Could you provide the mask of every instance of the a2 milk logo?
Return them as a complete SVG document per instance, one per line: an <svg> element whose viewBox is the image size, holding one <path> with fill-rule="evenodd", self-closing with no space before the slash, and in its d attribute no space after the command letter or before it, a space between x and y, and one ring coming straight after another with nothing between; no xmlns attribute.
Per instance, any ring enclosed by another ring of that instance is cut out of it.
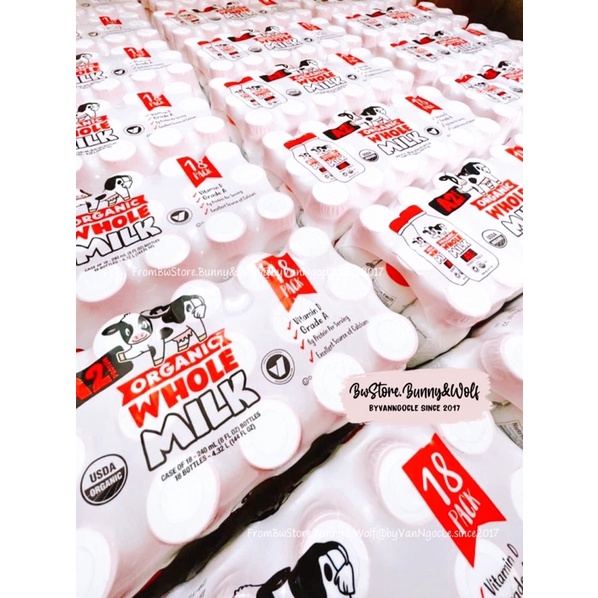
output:
<svg viewBox="0 0 598 598"><path fill-rule="evenodd" d="M444 173L437 177L438 183L447 183L451 186L442 194L434 198L428 205L446 217L467 204L486 214L496 221L511 235L518 237L523 236L523 187L508 179L502 180L493 174L489 166L480 161L473 161L465 163L458 173ZM494 246L499 247L502 239L498 236L492 236Z"/></svg>
<svg viewBox="0 0 598 598"><path fill-rule="evenodd" d="M131 196L130 190L133 184L133 179L130 175L120 174L105 180L103 192L96 196L89 195L84 197L87 213L76 215L77 267L86 264L92 260L108 259L111 255L161 234L162 230L156 225L154 217L150 214L148 202L143 195Z"/></svg>
<svg viewBox="0 0 598 598"><path fill-rule="evenodd" d="M262 584L247 584L236 589L231 598L251 598L274 598L279 595L287 595L296 598L353 598L355 594L355 585L354 570L347 550L341 543L333 541L314 543L299 559L293 568L287 567L277 572Z"/></svg>
<svg viewBox="0 0 598 598"><path fill-rule="evenodd" d="M102 330L102 336L114 338L117 361L134 361L133 375L116 387L122 396L122 407L126 409L128 418L140 431L140 440L148 469L153 470L165 463L176 446L183 450L247 410L260 400L260 395L247 384L247 376L237 360L232 341L226 337L224 328L208 335L203 321L207 308L203 297L196 295L183 295L169 304L138 313L126 314Z"/></svg>
<svg viewBox="0 0 598 598"><path fill-rule="evenodd" d="M113 130L109 122L108 116L101 114L101 107L99 102L87 102L78 106L76 113L76 150L89 150L98 151L105 148L106 145L119 139Z"/></svg>
<svg viewBox="0 0 598 598"><path fill-rule="evenodd" d="M99 62L93 59L93 55L90 53L82 53L76 55L76 85L80 88L84 88L90 85L106 78L106 77L102 70Z"/></svg>

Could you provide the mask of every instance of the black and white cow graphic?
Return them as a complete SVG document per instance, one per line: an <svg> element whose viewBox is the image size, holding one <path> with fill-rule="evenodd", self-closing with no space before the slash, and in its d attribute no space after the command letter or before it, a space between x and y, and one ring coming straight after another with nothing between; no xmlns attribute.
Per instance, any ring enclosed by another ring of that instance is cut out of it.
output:
<svg viewBox="0 0 598 598"><path fill-rule="evenodd" d="M77 122L93 118L97 116L97 113L100 108L99 103L95 102L89 102L80 105L77 109L76 116Z"/></svg>
<svg viewBox="0 0 598 598"><path fill-rule="evenodd" d="M429 235L433 239L438 239L445 235L447 231L447 227L441 223L437 223L439 224L429 226L423 229L422 233Z"/></svg>
<svg viewBox="0 0 598 598"><path fill-rule="evenodd" d="M129 348L117 354L118 361L124 361L134 359L145 353L150 353L154 366L162 365L166 352L166 344L170 342L176 343L176 352L180 352L190 348L192 341L199 342L205 340L207 336L203 322L206 310L206 306L202 297L198 295L184 295L165 306L161 306L139 313L127 313L117 322L109 326L102 331L102 335L110 335L118 333ZM193 322L193 328L188 325Z"/></svg>
<svg viewBox="0 0 598 598"><path fill-rule="evenodd" d="M125 201L131 198L129 190L132 185L133 181L132 177L128 175L116 175L107 179L104 184L104 189L102 193L94 197L92 201L86 201L88 213L92 213L103 207L109 207L114 205L120 200Z"/></svg>
<svg viewBox="0 0 598 598"><path fill-rule="evenodd" d="M347 551L343 545L335 541L330 541L323 543L315 543L302 555L293 569L287 568L280 570L263 584L242 586L235 591L232 598L275 598L289 595L295 598L352 598L355 594L354 570Z"/></svg>
<svg viewBox="0 0 598 598"><path fill-rule="evenodd" d="M502 183L497 177L493 175L489 167L480 162L469 162L464 165L459 173L455 174L446 173L439 177L439 181L449 181L453 183L456 190L468 199L475 199L484 195Z"/></svg>
<svg viewBox="0 0 598 598"><path fill-rule="evenodd" d="M79 66L90 63L92 58L92 54L90 53L82 53L76 55L76 65Z"/></svg>

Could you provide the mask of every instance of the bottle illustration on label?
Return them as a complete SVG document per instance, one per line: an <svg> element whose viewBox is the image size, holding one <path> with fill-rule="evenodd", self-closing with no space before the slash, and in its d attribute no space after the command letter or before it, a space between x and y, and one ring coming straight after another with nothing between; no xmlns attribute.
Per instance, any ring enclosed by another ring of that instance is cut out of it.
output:
<svg viewBox="0 0 598 598"><path fill-rule="evenodd" d="M320 543L314 543L299 559L294 568L287 567L275 573L264 584L247 584L236 589L231 598L247 597L251 596L262 597L274 596L274 592L286 587L290 594L283 591L284 595L288 595L297 598L351 598L355 596L355 585L353 565L350 560L348 552L343 545L335 541L329 541Z"/></svg>
<svg viewBox="0 0 598 598"><path fill-rule="evenodd" d="M418 206L412 205L401 212L398 218L392 221L389 227L403 238L409 247L428 261L451 282L461 285L465 284L468 280L481 281L497 268L499 263L496 257L456 228L445 219L428 214Z"/></svg>
<svg viewBox="0 0 598 598"><path fill-rule="evenodd" d="M262 107L270 109L287 101L286 98L270 87L253 79L249 76L237 82L229 82L225 84L232 94L241 99L247 105L251 108L256 109Z"/></svg>
<svg viewBox="0 0 598 598"><path fill-rule="evenodd" d="M208 54L215 59L222 59L230 61L235 61L240 59L248 53L238 47L233 43L217 38L216 38L210 42L199 42L198 45Z"/></svg>
<svg viewBox="0 0 598 598"><path fill-rule="evenodd" d="M468 74L456 80L456 83L463 85L464 88L475 92L481 94L493 102L503 104L507 104L520 99L518 95L510 91L505 87L493 83L489 83L481 77Z"/></svg>
<svg viewBox="0 0 598 598"><path fill-rule="evenodd" d="M286 142L285 147L292 151L294 158L322 182L330 182L334 180L345 182L352 179L365 171L365 167L335 144L328 140L324 141L311 132L299 138Z"/></svg>

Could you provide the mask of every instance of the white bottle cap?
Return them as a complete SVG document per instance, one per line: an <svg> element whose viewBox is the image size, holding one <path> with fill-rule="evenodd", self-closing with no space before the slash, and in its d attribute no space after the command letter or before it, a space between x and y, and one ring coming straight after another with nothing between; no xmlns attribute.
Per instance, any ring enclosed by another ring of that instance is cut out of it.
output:
<svg viewBox="0 0 598 598"><path fill-rule="evenodd" d="M96 303L104 301L114 296L121 290L125 283L127 278L127 274L125 268L120 264L114 264L97 271L95 270L82 271L77 277L76 284L76 295L77 299L86 303Z"/></svg>
<svg viewBox="0 0 598 598"><path fill-rule="evenodd" d="M226 327L225 332L225 337L230 340L234 348L234 353L235 361L239 364L240 368L244 370L247 375L251 375L257 363L257 356L255 346L251 339L241 332Z"/></svg>
<svg viewBox="0 0 598 598"><path fill-rule="evenodd" d="M190 255L190 244L184 237L172 234L163 234L160 238L160 242L143 253L143 258L145 262L150 268L161 269L166 269L178 266Z"/></svg>
<svg viewBox="0 0 598 598"><path fill-rule="evenodd" d="M157 161L161 162L170 157L183 154L185 147L185 141L181 131L173 127L169 127L158 130L149 136L148 140L154 151Z"/></svg>
<svg viewBox="0 0 598 598"><path fill-rule="evenodd" d="M313 185L312 192L312 201L307 208L309 212L313 211L313 215L316 219L321 218L327 220L336 220L346 212L349 208L349 191L346 185L338 181L334 181L330 183L323 183L318 181Z"/></svg>
<svg viewBox="0 0 598 598"><path fill-rule="evenodd" d="M76 578L76 598L106 598L113 583L116 569L115 557L106 538L97 531L86 528L79 528L76 533L76 567L77 571Z"/></svg>
<svg viewBox="0 0 598 598"><path fill-rule="evenodd" d="M406 365L418 349L418 337L415 328L405 317L389 312L389 313L376 316L370 320L366 327L368 342L378 359L379 363L378 367L386 369L390 368L397 369Z"/></svg>
<svg viewBox="0 0 598 598"><path fill-rule="evenodd" d="M373 232L383 232L389 229L389 223L393 220L393 215L391 211L387 206L377 205L373 205L365 208L360 212L359 219L362 226L367 230Z"/></svg>
<svg viewBox="0 0 598 598"><path fill-rule="evenodd" d="M107 78L92 85L93 95L98 99L108 101L113 105L117 105L123 100L124 90L123 86L120 80L115 78Z"/></svg>
<svg viewBox="0 0 598 598"><path fill-rule="evenodd" d="M112 147L99 151L98 156L100 161L111 175L116 168L120 171L127 170L133 170L141 172L145 172L146 168L139 154L137 147L133 142L122 139Z"/></svg>
<svg viewBox="0 0 598 598"><path fill-rule="evenodd" d="M79 477L83 472L86 460L86 448L84 440L77 433L76 438L76 445L75 449L76 457L76 476ZM77 371L80 371L84 368L80 367L77 367ZM92 353L91 351L88 352Z"/></svg>
<svg viewBox="0 0 598 598"><path fill-rule="evenodd" d="M275 225L276 230L281 230L290 229L294 221L295 209L295 205L292 199L286 194L277 192L273 192L260 196L256 204L256 209L259 215L271 225Z"/></svg>
<svg viewBox="0 0 598 598"><path fill-rule="evenodd" d="M365 87L353 83L346 86L343 90L344 99L351 111L357 112L363 109L366 99L367 92Z"/></svg>
<svg viewBox="0 0 598 598"><path fill-rule="evenodd" d="M294 232L289 238L289 250L299 258L313 258L322 256L333 249L330 241L326 234L322 231L313 227L303 227Z"/></svg>
<svg viewBox="0 0 598 598"><path fill-rule="evenodd" d="M231 142L221 142L210 145L206 150L206 155L211 162L222 168L225 173L228 169L240 164L244 164L245 162L240 149L239 146Z"/></svg>
<svg viewBox="0 0 598 598"><path fill-rule="evenodd" d="M316 94L312 100L317 109L317 113L313 117L326 120L332 116L338 108L338 99L336 95L331 93Z"/></svg>
<svg viewBox="0 0 598 598"><path fill-rule="evenodd" d="M480 350L480 356L484 369L490 377L492 390L502 397L522 410L523 406L523 338L521 334L511 333L484 342Z"/></svg>
<svg viewBox="0 0 598 598"><path fill-rule="evenodd" d="M370 278L366 272L358 266L348 263L336 267L331 270L326 278L326 286L330 294L341 301L361 301L365 299L372 290L372 283Z"/></svg>
<svg viewBox="0 0 598 598"><path fill-rule="evenodd" d="M488 293L484 290L470 285L464 286L452 285L444 291L445 298L450 308L442 320L449 324L456 326L468 327L480 321L491 313L492 304Z"/></svg>
<svg viewBox="0 0 598 598"><path fill-rule="evenodd" d="M447 424L440 424L437 426L441 436L458 450L468 454L480 454L485 452L490 446L494 437L495 426L494 421L490 413L486 411L481 419Z"/></svg>
<svg viewBox="0 0 598 598"><path fill-rule="evenodd" d="M252 54L242 58L240 61L244 68L256 70L264 70L267 68L266 63L264 57L256 54Z"/></svg>
<svg viewBox="0 0 598 598"><path fill-rule="evenodd" d="M241 239L247 228L244 220L238 215L234 213L218 213L209 217L204 224L205 235L212 242L223 246L233 244Z"/></svg>
<svg viewBox="0 0 598 598"><path fill-rule="evenodd" d="M326 355L319 360L315 365L312 372L312 387L317 400L319 404L329 411L338 414L344 414L345 410L340 396L346 376L364 374L365 370L357 360L351 356L340 352L334 352Z"/></svg>
<svg viewBox="0 0 598 598"><path fill-rule="evenodd" d="M158 540L167 544L178 545L191 541L204 531L213 520L218 508L220 497L220 481L217 473L212 465L206 461L192 469L184 464L181 473L189 468L188 472L181 479L175 480L172 476L163 481L160 473L156 474L148 491L146 503L146 514L150 530Z"/></svg>
<svg viewBox="0 0 598 598"><path fill-rule="evenodd" d="M431 519L433 514L403 469L404 464L410 460L417 452L414 447L402 445L398 445L382 453L376 468L377 489L384 505L393 516L406 523L413 525L420 525Z"/></svg>
<svg viewBox="0 0 598 598"><path fill-rule="evenodd" d="M138 92L145 92L150 91L154 93L162 93L163 89L163 83L157 72L153 70L144 70L132 74L130 78Z"/></svg>
<svg viewBox="0 0 598 598"><path fill-rule="evenodd" d="M245 289L252 292L257 292L266 290L270 288L268 283L257 267L257 263L269 256L265 253L254 253L246 256L238 262L236 277L240 285Z"/></svg>
<svg viewBox="0 0 598 598"><path fill-rule="evenodd" d="M283 466L297 453L301 440L301 424L296 414L283 400L263 399L257 404L256 409L261 415L255 421L255 429L248 433L240 439L239 445L244 458L256 469L273 470Z"/></svg>
<svg viewBox="0 0 598 598"><path fill-rule="evenodd" d="M511 498L518 516L523 520L523 466L513 473L511 479L511 484L510 488Z"/></svg>
<svg viewBox="0 0 598 598"><path fill-rule="evenodd" d="M186 114L200 117L204 116L207 117L211 117L211 112L209 102L202 97L188 97L180 100L178 105L182 112Z"/></svg>
<svg viewBox="0 0 598 598"><path fill-rule="evenodd" d="M267 110L251 110L245 114L243 118L245 133L248 138L256 141L260 141L267 134L275 130L275 124L271 112Z"/></svg>
<svg viewBox="0 0 598 598"><path fill-rule="evenodd" d="M210 74L210 78L229 77L233 74L234 66L232 62L224 59L218 59L210 62L209 68Z"/></svg>
<svg viewBox="0 0 598 598"><path fill-rule="evenodd" d="M291 99L280 106L280 112L285 115L289 127L295 130L301 123L301 122L307 118L307 105L302 101Z"/></svg>
<svg viewBox="0 0 598 598"><path fill-rule="evenodd" d="M376 101L387 104L391 102L392 95L395 91L395 82L389 79L379 77L375 77L369 81L369 88L373 91Z"/></svg>
<svg viewBox="0 0 598 598"><path fill-rule="evenodd" d="M205 116L195 119L193 124L193 128L200 136L203 145L207 146L221 142L229 142L228 134L226 130L225 122L220 118L213 116Z"/></svg>
<svg viewBox="0 0 598 598"><path fill-rule="evenodd" d="M248 192L252 190L259 191L269 186L265 171L259 166L253 164L245 163L234 168L230 174L232 180L239 185L244 187L244 191Z"/></svg>

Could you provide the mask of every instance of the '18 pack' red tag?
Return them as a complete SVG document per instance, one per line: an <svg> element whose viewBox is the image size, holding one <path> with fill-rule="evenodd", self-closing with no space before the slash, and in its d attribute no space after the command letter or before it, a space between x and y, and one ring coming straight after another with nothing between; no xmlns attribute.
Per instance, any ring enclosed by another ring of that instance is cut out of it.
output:
<svg viewBox="0 0 598 598"><path fill-rule="evenodd" d="M474 566L477 531L479 526L490 522L507 521L492 501L449 450L438 435L434 434L433 439L416 454L402 467L436 517L472 567Z"/></svg>
<svg viewBox="0 0 598 598"><path fill-rule="evenodd" d="M270 256L256 263L260 272L268 282L287 311L290 311L298 295L305 294L316 293L317 292L307 277L288 253L280 257Z"/></svg>

